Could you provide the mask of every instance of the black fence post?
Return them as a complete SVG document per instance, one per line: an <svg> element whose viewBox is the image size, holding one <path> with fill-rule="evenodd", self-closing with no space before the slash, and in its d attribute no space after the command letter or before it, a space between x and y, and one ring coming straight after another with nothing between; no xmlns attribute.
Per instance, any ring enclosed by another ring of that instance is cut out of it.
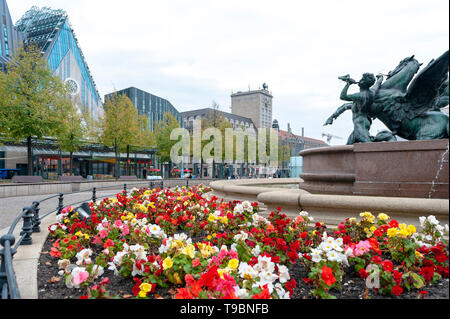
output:
<svg viewBox="0 0 450 319"><path fill-rule="evenodd" d="M33 232L33 212L31 207L25 207L23 210L23 216L22 214L23 222L22 231L19 235L25 235L21 243L21 245L32 245L32 238L31 236Z"/></svg>
<svg viewBox="0 0 450 319"><path fill-rule="evenodd" d="M152 180L149 184L151 190L155 189L154 188L154 183Z"/></svg>
<svg viewBox="0 0 450 319"><path fill-rule="evenodd" d="M63 205L64 199L64 195L65 194L61 193L60 192L58 200L57 215L61 214L63 209L64 209L64 203Z"/></svg>
<svg viewBox="0 0 450 319"><path fill-rule="evenodd" d="M124 185L123 189L126 195L127 192L127 184L124 184Z"/></svg>
<svg viewBox="0 0 450 319"><path fill-rule="evenodd" d="M40 231L40 226L41 222L39 218L39 212L40 210L39 205L40 203L36 201L34 201L32 206L33 214L33 227L32 229L33 233L39 233Z"/></svg>
<svg viewBox="0 0 450 319"><path fill-rule="evenodd" d="M95 186L92 190L92 201L94 204L97 200L96 193L96 189Z"/></svg>
<svg viewBox="0 0 450 319"><path fill-rule="evenodd" d="M6 268L7 268L6 261L6 255L5 248L1 249L0 250L0 299L6 299L11 298L11 287L9 287ZM14 235L10 234L5 234L7 235L2 236L0 240L0 246L5 247L7 241L9 244L8 248L9 247L13 246L15 242L15 238ZM6 289L3 288L6 287Z"/></svg>

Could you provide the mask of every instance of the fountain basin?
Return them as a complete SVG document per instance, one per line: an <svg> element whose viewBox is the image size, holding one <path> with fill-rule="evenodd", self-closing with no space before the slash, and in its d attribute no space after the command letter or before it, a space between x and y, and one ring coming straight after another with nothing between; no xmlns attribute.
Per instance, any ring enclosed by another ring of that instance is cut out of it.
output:
<svg viewBox="0 0 450 319"><path fill-rule="evenodd" d="M369 196L381 196L411 198L428 198L449 199L449 139L442 140L371 143L362 143L349 146L339 146L311 149L300 152L300 156L303 156L303 172L300 176L305 182L300 184L300 188L314 194L350 195Z"/></svg>
<svg viewBox="0 0 450 319"><path fill-rule="evenodd" d="M419 226L419 217L433 215L443 224L448 224L449 218L449 210L448 199L435 199L392 197L318 194L314 194L301 189L286 189L282 185L298 183L303 183L303 179L264 179L262 180L239 180L217 181L210 183L213 191L205 196L215 196L226 201L234 201L232 200L258 202L266 215L280 207L284 213L291 217L296 217L301 210L307 211L318 221L323 222L332 227L337 225L346 218L358 217L361 212L367 211L374 214L385 213L403 223Z"/></svg>

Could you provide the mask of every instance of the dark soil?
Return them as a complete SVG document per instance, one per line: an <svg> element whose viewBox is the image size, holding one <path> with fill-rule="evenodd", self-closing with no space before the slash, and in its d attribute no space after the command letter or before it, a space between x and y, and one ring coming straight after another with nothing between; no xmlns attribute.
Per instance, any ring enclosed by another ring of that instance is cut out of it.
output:
<svg viewBox="0 0 450 319"><path fill-rule="evenodd" d="M79 289L68 289L65 285L63 278L59 278L58 273L57 259L49 255L50 248L52 247L53 240L49 237L44 245L38 265L38 295L39 299L78 299L86 294L85 288ZM342 282L342 291L331 289L330 294L335 296L339 299L362 299L366 290L365 281L352 271L350 266L349 270L344 276ZM132 289L135 283L131 278L125 278L122 276L115 276L112 271L106 269L102 278L107 277L110 279L110 284L107 289L110 294L123 298L133 298ZM297 286L291 299L311 299L316 297L311 295L312 290L312 286L305 283L303 279L308 277L308 273L305 267L299 263L290 270L291 278L295 279ZM428 292L424 299L449 299L449 279L446 278L431 286L427 286L421 289ZM373 290L369 290L368 298L373 299L419 299L420 295L418 290L405 291L399 296L385 296L377 295ZM174 290L178 287L174 287L168 288L157 288L154 295L167 299L172 298Z"/></svg>

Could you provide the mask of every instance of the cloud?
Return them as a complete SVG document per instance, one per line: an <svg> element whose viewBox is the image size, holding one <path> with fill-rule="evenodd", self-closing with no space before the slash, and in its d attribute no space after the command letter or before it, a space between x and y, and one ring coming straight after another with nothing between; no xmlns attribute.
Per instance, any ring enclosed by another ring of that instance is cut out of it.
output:
<svg viewBox="0 0 450 319"><path fill-rule="evenodd" d="M395 67L400 60L413 54L425 64L448 49L449 23L448 2L440 0L420 1L394 1L382 0L375 2L349 0L335 1L331 0L309 1L230 0L226 1L206 0L187 1L109 0L80 0L76 1L56 0L9 0L8 5L15 21L32 5L61 8L67 11L101 95L109 94L113 89L135 86L167 99L180 111L210 106L212 100L218 101L224 111L229 111L231 91L245 90L250 86L253 90L266 82L274 96L274 115L284 130L290 122L294 132L300 134L303 126L308 136L321 139L321 132L327 132L344 138L336 143L344 143L353 129L350 113L343 115L333 126L321 127L325 121L343 102L338 99L343 84L336 78L347 73L356 78L365 72L387 72ZM376 131L384 127L377 122L372 129Z"/></svg>

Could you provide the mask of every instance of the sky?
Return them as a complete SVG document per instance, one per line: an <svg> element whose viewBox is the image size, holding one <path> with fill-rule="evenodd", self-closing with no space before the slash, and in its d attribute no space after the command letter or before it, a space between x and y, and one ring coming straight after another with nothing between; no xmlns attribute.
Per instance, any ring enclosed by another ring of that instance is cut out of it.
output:
<svg viewBox="0 0 450 319"><path fill-rule="evenodd" d="M332 145L344 145L353 128L350 110L338 118L332 126L323 126L328 117L343 103L339 98L344 83L337 78L348 73L357 81L366 72L385 74L396 67L403 58L413 55L425 65L449 49L449 0L380 0L376 1L348 0L317 0L313 1L287 0L173 0L169 1L159 0L7 0L14 23L32 6L66 10L101 96L117 90L133 86L169 100L180 112L209 107L216 101L222 111L231 112L231 92L259 89L266 82L273 96L273 117L279 121L281 129L286 130L289 122L294 134L300 135L303 127L307 137L324 140L322 133L333 134ZM372 136L386 127L376 119L371 130ZM350 93L358 91L358 86L350 88Z"/></svg>

